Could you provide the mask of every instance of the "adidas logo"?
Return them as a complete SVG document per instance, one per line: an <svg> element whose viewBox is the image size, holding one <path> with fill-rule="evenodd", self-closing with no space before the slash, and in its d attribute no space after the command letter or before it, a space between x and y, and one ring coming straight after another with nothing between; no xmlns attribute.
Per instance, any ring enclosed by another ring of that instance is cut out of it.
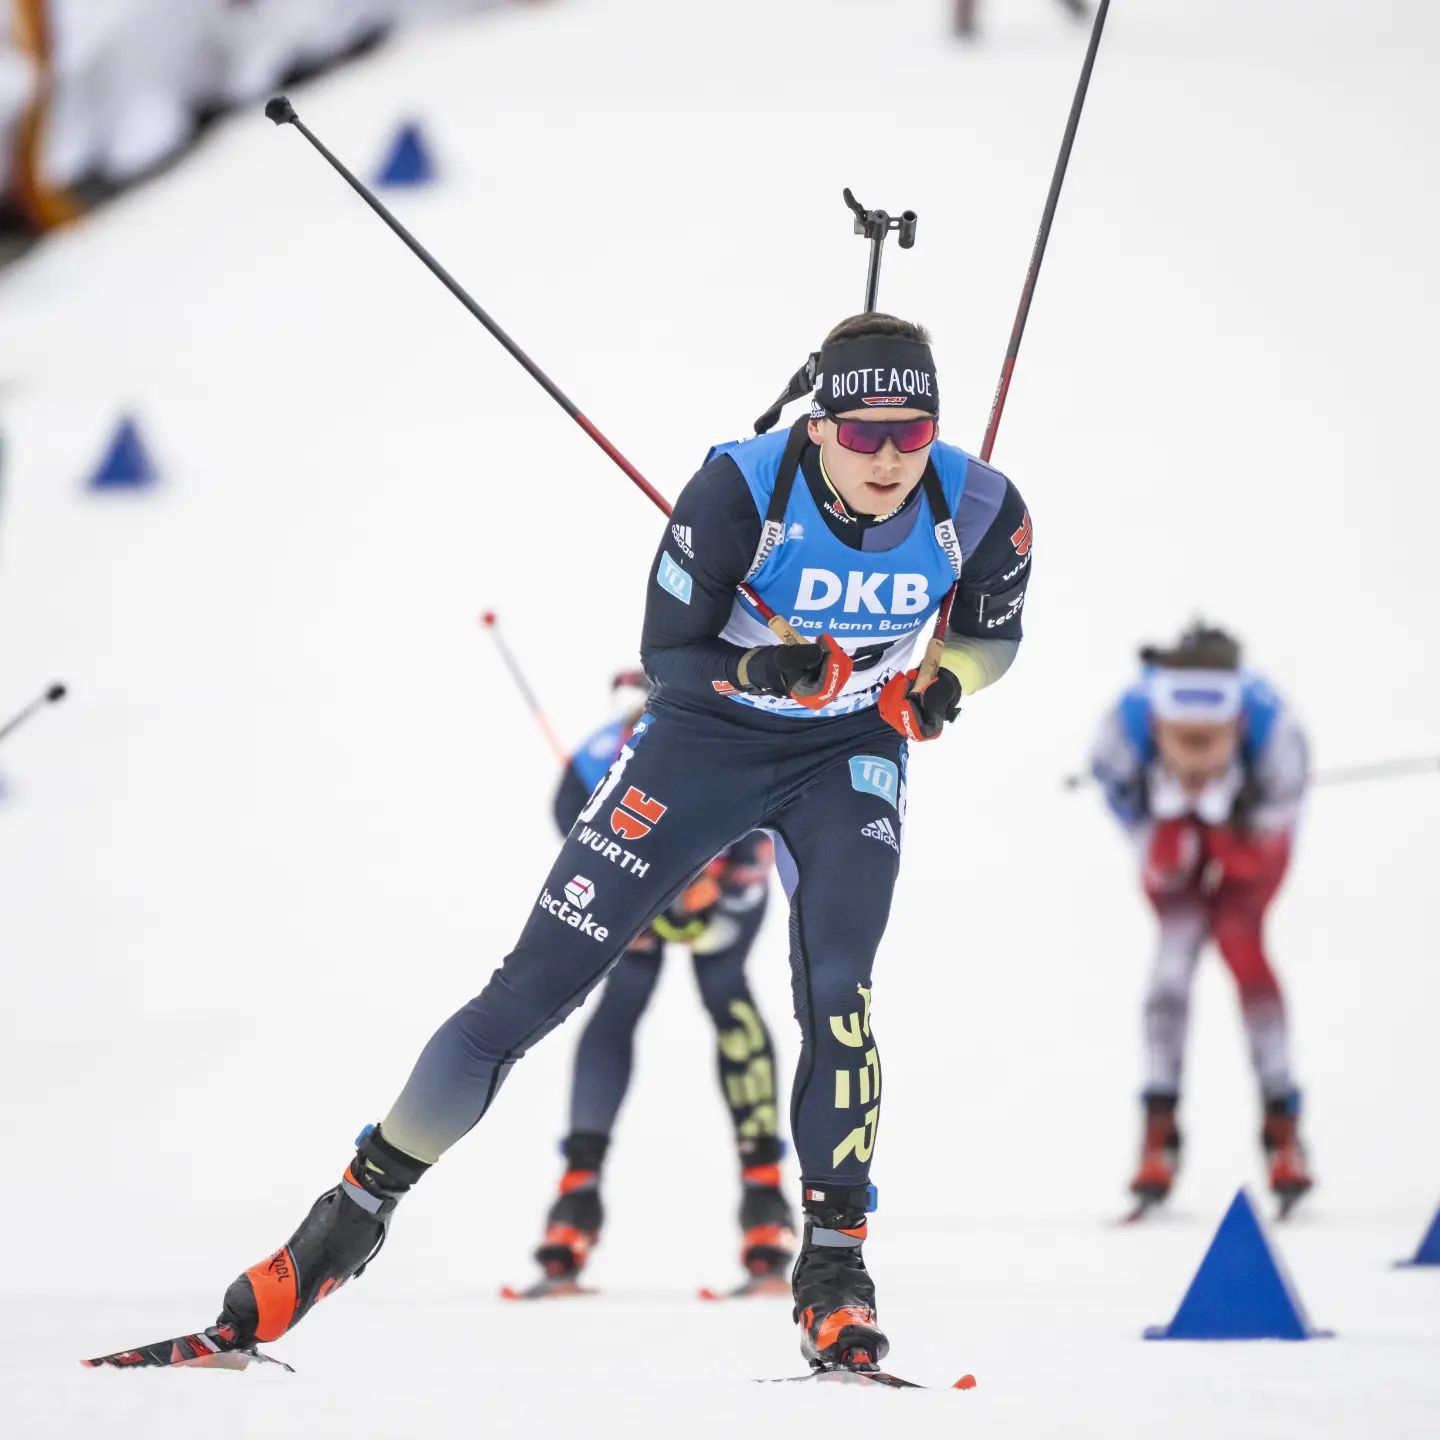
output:
<svg viewBox="0 0 1440 1440"><path fill-rule="evenodd" d="M895 851L898 855L900 851L899 839L890 821L882 817L863 827L860 833L864 836L882 841Z"/></svg>
<svg viewBox="0 0 1440 1440"><path fill-rule="evenodd" d="M671 526L671 535L680 550L689 558L694 559L692 535L691 527L676 524Z"/></svg>

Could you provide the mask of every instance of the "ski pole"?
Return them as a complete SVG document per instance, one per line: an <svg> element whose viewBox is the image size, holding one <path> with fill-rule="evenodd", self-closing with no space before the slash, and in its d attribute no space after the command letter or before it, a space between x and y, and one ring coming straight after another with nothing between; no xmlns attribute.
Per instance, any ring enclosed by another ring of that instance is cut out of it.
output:
<svg viewBox="0 0 1440 1440"><path fill-rule="evenodd" d="M266 105L264 114L278 126L293 125L430 271L623 472L668 518L673 509L665 498L487 312L456 281L362 181L357 178L300 119L286 96L275 96ZM775 614L751 587L742 582L737 587L774 633L785 645L806 643L783 618Z"/></svg>
<svg viewBox="0 0 1440 1440"><path fill-rule="evenodd" d="M1101 0L1096 16L1030 260L987 423L979 458L987 464L991 457L1039 275L1082 112L1111 0ZM918 688L923 689L936 677L957 589L953 584L943 600L917 679Z"/></svg>
<svg viewBox="0 0 1440 1440"><path fill-rule="evenodd" d="M486 611L480 617L482 625L490 635L515 684L531 712L532 716L562 768L569 763L569 758L556 736L538 700L503 637L494 611Z"/></svg>
<svg viewBox="0 0 1440 1440"><path fill-rule="evenodd" d="M67 695L67 687L62 683L57 682L23 708L19 712L0 728L0 740L4 739L17 729L34 714L46 706L62 700Z"/></svg>
<svg viewBox="0 0 1440 1440"><path fill-rule="evenodd" d="M1440 773L1440 755L1399 758L1353 766L1328 768L1316 771L1308 782L1313 786L1331 786L1365 782L1376 779L1397 778L1429 773ZM1061 784L1067 792L1073 792L1094 782L1095 776L1078 772L1065 776Z"/></svg>
<svg viewBox="0 0 1440 1440"><path fill-rule="evenodd" d="M1440 754L1421 757L1402 758L1354 766L1318 770L1312 778L1314 785L1340 785L1385 778L1394 778L1423 773L1440 772Z"/></svg>

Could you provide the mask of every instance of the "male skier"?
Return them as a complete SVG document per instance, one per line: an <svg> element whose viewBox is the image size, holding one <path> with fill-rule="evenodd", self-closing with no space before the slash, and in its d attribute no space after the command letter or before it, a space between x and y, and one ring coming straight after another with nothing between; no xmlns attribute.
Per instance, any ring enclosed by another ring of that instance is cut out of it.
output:
<svg viewBox="0 0 1440 1440"><path fill-rule="evenodd" d="M768 1293L783 1286L794 1251L794 1215L780 1188L781 1142L778 1135L774 1046L748 986L745 966L767 910L774 846L767 836L753 831L715 857L662 914L636 936L606 979L576 1046L567 1133L561 1148L567 1163L536 1256L545 1278L524 1292L504 1291L511 1299L573 1293L603 1226L602 1174L614 1124L630 1083L635 1031L659 978L667 943L689 949L701 998L715 1026L720 1087L731 1118L741 1176L741 1263L747 1278L736 1294ZM616 674L613 690L638 696L633 707L586 738L569 758L554 796L553 811L562 836L569 832L594 789L618 757L642 715L649 684L642 671ZM587 844L608 844L608 832L590 828Z"/></svg>
<svg viewBox="0 0 1440 1440"><path fill-rule="evenodd" d="M1113 813L1137 842L1143 887L1158 916L1159 940L1144 1006L1146 1052L1145 1119L1140 1164L1130 1186L1142 1208L1165 1199L1174 1184L1182 1144L1177 1120L1191 983L1201 948L1213 939L1235 980L1264 1113L1262 1136L1271 1187L1286 1212L1313 1185L1297 1130L1301 1098L1291 1073L1287 1019L1279 983L1265 952L1262 923L1287 869L1308 775L1307 745L1293 715L1263 678L1242 668L1240 645L1224 631L1196 625L1171 646L1142 649L1143 674L1105 718L1092 753L1091 766Z"/></svg>
<svg viewBox="0 0 1440 1440"><path fill-rule="evenodd" d="M1003 475L938 439L939 387L926 331L890 316L869 313L837 325L823 345L810 417L784 432L717 447L681 494L650 573L641 655L654 689L649 708L586 804L538 894L516 946L482 992L436 1031L384 1121L365 1130L340 1183L319 1198L288 1243L230 1284L215 1332L229 1349L277 1338L372 1259L405 1192L483 1116L513 1064L581 1003L652 917L662 912L716 853L756 828L771 832L791 909L793 992L803 1040L790 1120L801 1169L804 1237L791 1281L803 1352L815 1365L873 1366L887 1350L863 1256L882 1076L871 1024L871 964L885 928L902 845L907 739L934 740L967 696L1002 677L1017 653L1033 533L1021 496ZM957 577L958 589L938 676L922 690L907 657ZM737 586L743 581L808 643L781 644ZM685 1196L700 1224L713 1223L708 1197Z"/></svg>

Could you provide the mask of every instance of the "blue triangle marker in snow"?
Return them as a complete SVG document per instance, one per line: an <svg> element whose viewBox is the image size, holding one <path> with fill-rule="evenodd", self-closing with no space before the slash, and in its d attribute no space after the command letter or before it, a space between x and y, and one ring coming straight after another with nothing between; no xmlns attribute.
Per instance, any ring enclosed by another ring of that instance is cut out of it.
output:
<svg viewBox="0 0 1440 1440"><path fill-rule="evenodd" d="M1242 1188L1236 1195L1170 1325L1146 1329L1145 1339L1199 1340L1277 1339L1304 1340L1330 1334L1312 1329L1303 1309L1268 1241L1247 1191Z"/></svg>
<svg viewBox="0 0 1440 1440"><path fill-rule="evenodd" d="M88 481L88 487L93 490L145 488L158 480L159 474L141 439L134 417L125 416L121 421L102 459Z"/></svg>
<svg viewBox="0 0 1440 1440"><path fill-rule="evenodd" d="M378 173L377 183L382 186L417 186L430 183L436 179L436 169L418 124L411 122L401 126Z"/></svg>
<svg viewBox="0 0 1440 1440"><path fill-rule="evenodd" d="M1409 1260L1396 1262L1396 1268L1431 1267L1440 1265L1440 1208L1436 1213L1414 1256Z"/></svg>

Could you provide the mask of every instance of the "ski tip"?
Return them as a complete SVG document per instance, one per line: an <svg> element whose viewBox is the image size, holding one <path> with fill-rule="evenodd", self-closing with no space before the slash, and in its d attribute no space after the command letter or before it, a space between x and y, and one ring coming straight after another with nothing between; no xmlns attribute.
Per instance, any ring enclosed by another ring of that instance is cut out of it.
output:
<svg viewBox="0 0 1440 1440"><path fill-rule="evenodd" d="M977 1387L977 1382L974 1375L967 1373L958 1379L955 1383L952 1388L963 1390L971 1390Z"/></svg>
<svg viewBox="0 0 1440 1440"><path fill-rule="evenodd" d="M709 1287L701 1286L697 1293L699 1300L706 1301L712 1302L722 1300L726 1297L721 1293Z"/></svg>
<svg viewBox="0 0 1440 1440"><path fill-rule="evenodd" d="M499 1292L499 1298L506 1300L520 1300L525 1298L522 1292L510 1285L506 1284L500 1287Z"/></svg>
<svg viewBox="0 0 1440 1440"><path fill-rule="evenodd" d="M1132 1226L1139 1224L1163 1205L1165 1197L1149 1195L1138 1196L1133 1206L1115 1222L1119 1227Z"/></svg>

